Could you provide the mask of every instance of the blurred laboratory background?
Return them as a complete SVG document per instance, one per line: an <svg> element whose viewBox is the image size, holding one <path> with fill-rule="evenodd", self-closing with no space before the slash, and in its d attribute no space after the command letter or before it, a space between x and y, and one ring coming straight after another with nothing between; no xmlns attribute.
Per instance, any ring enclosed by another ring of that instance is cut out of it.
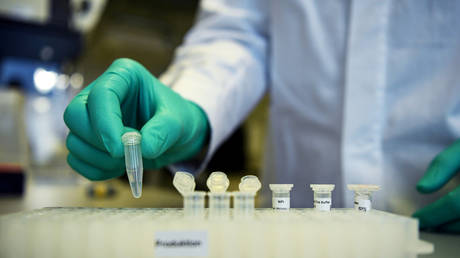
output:
<svg viewBox="0 0 460 258"><path fill-rule="evenodd" d="M111 0L1 0L0 5L0 33L2 39L0 49L0 214L46 207L84 206L89 207L178 207L182 205L181 197L172 186L172 175L168 170L154 171L145 171L143 196L139 200L132 197L126 177L100 182L91 182L74 172L66 163L67 151L65 145L65 139L68 132L62 118L66 106L75 95L105 70L115 58L126 57L139 61L157 77L165 70L172 59L175 49L181 42L186 32L193 25L198 0ZM230 190L236 189L241 176L248 174L259 175L261 155L264 142L268 100L266 96L245 122L218 151L205 171L197 179L197 188L205 189L205 179L210 172L218 170L225 171L231 179Z"/></svg>

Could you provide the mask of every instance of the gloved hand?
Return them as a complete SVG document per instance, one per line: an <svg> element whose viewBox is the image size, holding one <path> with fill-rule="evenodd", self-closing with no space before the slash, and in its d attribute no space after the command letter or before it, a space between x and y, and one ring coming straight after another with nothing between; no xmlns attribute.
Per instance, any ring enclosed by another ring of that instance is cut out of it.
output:
<svg viewBox="0 0 460 258"><path fill-rule="evenodd" d="M200 152L207 140L209 128L206 115L197 105L185 99L161 83L140 64L130 59L118 59L99 77L77 95L66 108L64 115L64 120L70 131L66 141L69 152L67 160L70 166L82 175L91 180L103 180L120 176L125 173L124 156L124 147L120 137L127 131L139 130L142 136L141 146L145 169L156 169L172 163L182 161L192 157Z"/></svg>
<svg viewBox="0 0 460 258"><path fill-rule="evenodd" d="M414 213L413 216L419 219L421 229L426 229L444 232L460 233L460 185L452 191L435 202L430 204ZM438 190L443 186L459 172L460 168L460 139L439 154L431 163L427 171L421 180L417 183L417 190L422 193L431 193Z"/></svg>

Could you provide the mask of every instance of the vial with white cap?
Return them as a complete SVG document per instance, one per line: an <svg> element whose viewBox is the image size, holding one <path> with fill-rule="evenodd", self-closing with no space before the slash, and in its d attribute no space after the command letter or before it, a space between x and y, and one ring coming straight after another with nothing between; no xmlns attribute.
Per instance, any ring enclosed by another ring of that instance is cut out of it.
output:
<svg viewBox="0 0 460 258"><path fill-rule="evenodd" d="M128 132L122 135L122 142L124 146L125 162L126 167L126 171L129 181L132 193L135 198L140 198L142 194L143 165L141 147L141 134L137 132Z"/></svg>
<svg viewBox="0 0 460 258"><path fill-rule="evenodd" d="M314 208L319 211L330 211L332 202L332 198L331 197L333 189L334 191L335 185L333 184L311 184L310 186L314 192Z"/></svg>
<svg viewBox="0 0 460 258"><path fill-rule="evenodd" d="M194 192L195 186L196 186L194 176L187 172L183 172L179 171L175 173L173 180L173 184L174 186L183 197L186 193Z"/></svg>
<svg viewBox="0 0 460 258"><path fill-rule="evenodd" d="M367 212L371 210L372 208L372 198L371 196L373 192L380 190L380 186L376 185L351 184L347 185L347 186L349 190L354 191L354 205L355 209L360 211Z"/></svg>
<svg viewBox="0 0 460 258"><path fill-rule="evenodd" d="M212 172L207 180L207 186L211 192L208 193L209 201L209 214L211 218L225 218L229 216L230 206L230 193L226 192L229 185L229 181L225 173L217 171L219 172Z"/></svg>
<svg viewBox="0 0 460 258"><path fill-rule="evenodd" d="M270 184L269 186L272 192L272 205L273 209L278 210L289 210L290 206L290 192L293 187L293 184Z"/></svg>

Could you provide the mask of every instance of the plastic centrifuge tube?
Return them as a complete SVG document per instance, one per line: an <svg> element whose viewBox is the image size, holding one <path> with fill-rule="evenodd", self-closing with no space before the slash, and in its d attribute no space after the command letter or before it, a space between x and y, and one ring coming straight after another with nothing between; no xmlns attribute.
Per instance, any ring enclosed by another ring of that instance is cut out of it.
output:
<svg viewBox="0 0 460 258"><path fill-rule="evenodd" d="M194 176L191 174L187 172L176 172L174 176L173 183L174 186L183 197L186 194L194 191L196 186Z"/></svg>
<svg viewBox="0 0 460 258"><path fill-rule="evenodd" d="M229 185L229 180L224 172L212 172L208 178L207 181L207 186L212 193L219 193L226 192L227 189Z"/></svg>
<svg viewBox="0 0 460 258"><path fill-rule="evenodd" d="M354 191L354 206L356 210L367 212L371 210L372 208L372 198L371 196L373 192L380 190L380 186L376 185L372 185L352 184L347 185L347 186L349 190Z"/></svg>
<svg viewBox="0 0 460 258"><path fill-rule="evenodd" d="M225 173L221 172L212 172L207 180L207 186L211 192L208 193L209 201L209 213L211 217L219 217L221 218L228 217L230 208L230 193L227 193L226 191L229 185L229 181Z"/></svg>
<svg viewBox="0 0 460 258"><path fill-rule="evenodd" d="M232 193L233 197L234 215L237 217L249 217L253 215L255 207L255 192L244 192L240 191L238 192L234 192Z"/></svg>
<svg viewBox="0 0 460 258"><path fill-rule="evenodd" d="M209 202L209 211L210 217L215 218L226 218L229 216L230 208L230 193L226 192L208 192Z"/></svg>
<svg viewBox="0 0 460 258"><path fill-rule="evenodd" d="M239 186L239 192L232 192L233 198L234 213L235 217L244 218L248 218L253 216L255 205L255 196L257 192L261 189L261 184L257 176L251 175L247 175L242 177Z"/></svg>
<svg viewBox="0 0 460 258"><path fill-rule="evenodd" d="M184 193L183 197L184 213L186 216L191 217L200 217L204 216L204 212L205 198L206 193L203 191L191 191L193 192L188 192Z"/></svg>
<svg viewBox="0 0 460 258"><path fill-rule="evenodd" d="M293 184L270 184L269 186L272 192L272 205L273 209L278 210L289 210L290 208L290 192L293 187Z"/></svg>
<svg viewBox="0 0 460 258"><path fill-rule="evenodd" d="M128 132L122 135L122 142L124 146L125 159L126 171L130 184L132 193L135 198L140 198L142 194L142 189L143 167L141 147L141 134L137 132Z"/></svg>
<svg viewBox="0 0 460 258"><path fill-rule="evenodd" d="M330 211L332 202L332 198L331 197L333 189L334 191L335 185L331 184L311 184L310 186L314 192L314 208L319 211Z"/></svg>

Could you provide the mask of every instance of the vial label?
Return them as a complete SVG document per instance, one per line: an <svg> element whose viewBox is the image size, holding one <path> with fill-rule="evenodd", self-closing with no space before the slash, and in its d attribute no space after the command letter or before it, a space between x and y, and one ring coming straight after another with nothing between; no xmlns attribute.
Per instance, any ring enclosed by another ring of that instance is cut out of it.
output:
<svg viewBox="0 0 460 258"><path fill-rule="evenodd" d="M331 198L317 198L315 199L314 200L314 208L321 211L330 211L331 203Z"/></svg>
<svg viewBox="0 0 460 258"><path fill-rule="evenodd" d="M362 199L357 199L359 200L355 200L354 205L355 203L355 209L360 211L367 212L371 210L372 209L371 205L371 201L370 200Z"/></svg>
<svg viewBox="0 0 460 258"><path fill-rule="evenodd" d="M282 197L283 198L277 197L279 198L274 197L273 199L272 197L272 203L273 209L282 210L288 210L290 207L290 198Z"/></svg>

